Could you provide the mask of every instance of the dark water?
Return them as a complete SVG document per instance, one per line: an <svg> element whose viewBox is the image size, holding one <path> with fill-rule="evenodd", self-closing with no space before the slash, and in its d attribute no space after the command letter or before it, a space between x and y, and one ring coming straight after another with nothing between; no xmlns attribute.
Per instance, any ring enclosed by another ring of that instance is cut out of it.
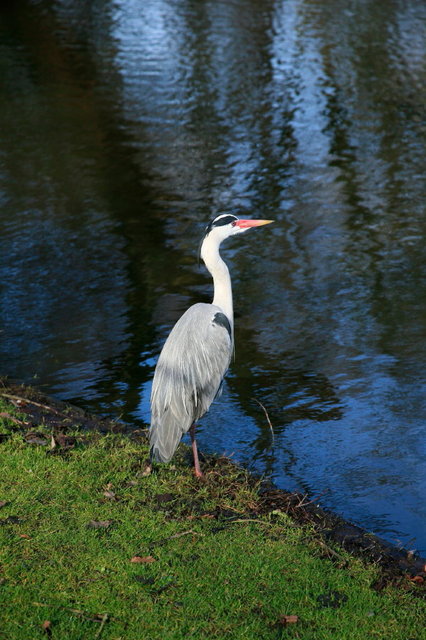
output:
<svg viewBox="0 0 426 640"><path fill-rule="evenodd" d="M203 421L199 439L202 449L230 453L251 468L269 475L282 487L305 491L336 511L395 542L426 552L425 376L426 346L425 176L426 162L426 4L415 0L131 0L72 2L35 1L3 3L0 12L0 201L0 372L37 385L47 392L138 425L148 421L150 383L159 349L175 319L193 302L209 299L212 284L195 262L199 237L207 219L224 211L274 219L275 224L230 241L224 251L233 276L236 318L236 353L222 398ZM268 423L256 399L266 406L276 435L273 448Z"/></svg>

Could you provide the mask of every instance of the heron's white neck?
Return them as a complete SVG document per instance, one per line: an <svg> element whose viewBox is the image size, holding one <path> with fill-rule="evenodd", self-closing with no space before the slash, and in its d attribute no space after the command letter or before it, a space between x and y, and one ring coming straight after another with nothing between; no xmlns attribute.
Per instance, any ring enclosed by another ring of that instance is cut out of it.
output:
<svg viewBox="0 0 426 640"><path fill-rule="evenodd" d="M228 268L226 264L221 257L219 251L219 244L216 237L208 235L203 242L201 250L201 255L204 262L213 279L214 289L214 293L213 304L221 308L227 317L233 328L233 305L231 279Z"/></svg>

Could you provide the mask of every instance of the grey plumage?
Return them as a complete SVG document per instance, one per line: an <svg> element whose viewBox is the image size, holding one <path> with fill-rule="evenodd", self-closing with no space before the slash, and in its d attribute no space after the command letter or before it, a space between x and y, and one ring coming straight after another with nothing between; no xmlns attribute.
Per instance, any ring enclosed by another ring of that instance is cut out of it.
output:
<svg viewBox="0 0 426 640"><path fill-rule="evenodd" d="M150 439L152 455L157 461L168 462L172 457L184 433L207 412L219 390L224 376L229 366L233 348L231 336L226 326L215 321L215 314L222 313L220 308L212 304L198 303L189 308L177 322L163 348L154 375L151 398L151 426Z"/></svg>

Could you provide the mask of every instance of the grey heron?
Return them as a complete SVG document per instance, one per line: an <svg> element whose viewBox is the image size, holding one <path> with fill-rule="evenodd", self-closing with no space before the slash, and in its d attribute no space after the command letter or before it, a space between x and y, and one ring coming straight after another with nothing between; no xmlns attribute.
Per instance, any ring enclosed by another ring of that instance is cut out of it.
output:
<svg viewBox="0 0 426 640"><path fill-rule="evenodd" d="M203 475L200 469L195 433L196 422L206 413L218 393L232 356L234 335L233 302L230 273L227 266L219 254L219 247L223 240L257 226L268 224L271 220L253 220L241 219L229 214L223 214L216 217L207 225L201 245L200 255L213 279L214 295L212 303L196 303L187 310L173 327L163 347L155 369L151 395L151 419L150 436L151 460L167 462L172 458L183 435L189 431L191 437L195 471L197 478Z"/></svg>

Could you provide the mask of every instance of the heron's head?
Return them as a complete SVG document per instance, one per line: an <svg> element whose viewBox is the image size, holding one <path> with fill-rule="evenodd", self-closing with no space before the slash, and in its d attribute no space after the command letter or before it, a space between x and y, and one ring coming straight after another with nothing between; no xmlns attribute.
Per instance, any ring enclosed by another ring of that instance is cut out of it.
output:
<svg viewBox="0 0 426 640"><path fill-rule="evenodd" d="M247 219L241 219L234 215L230 214L221 214L210 221L205 230L205 234L201 240L199 248L199 259L201 256L205 262L205 251L216 251L223 240L229 237L243 232L253 227L269 224L273 220Z"/></svg>
<svg viewBox="0 0 426 640"><path fill-rule="evenodd" d="M230 214L221 214L210 221L205 230L204 238L211 236L218 240L219 243L227 237L246 231L251 228L271 223L273 220L263 220L257 219L253 220L247 219L240 219L234 215Z"/></svg>

